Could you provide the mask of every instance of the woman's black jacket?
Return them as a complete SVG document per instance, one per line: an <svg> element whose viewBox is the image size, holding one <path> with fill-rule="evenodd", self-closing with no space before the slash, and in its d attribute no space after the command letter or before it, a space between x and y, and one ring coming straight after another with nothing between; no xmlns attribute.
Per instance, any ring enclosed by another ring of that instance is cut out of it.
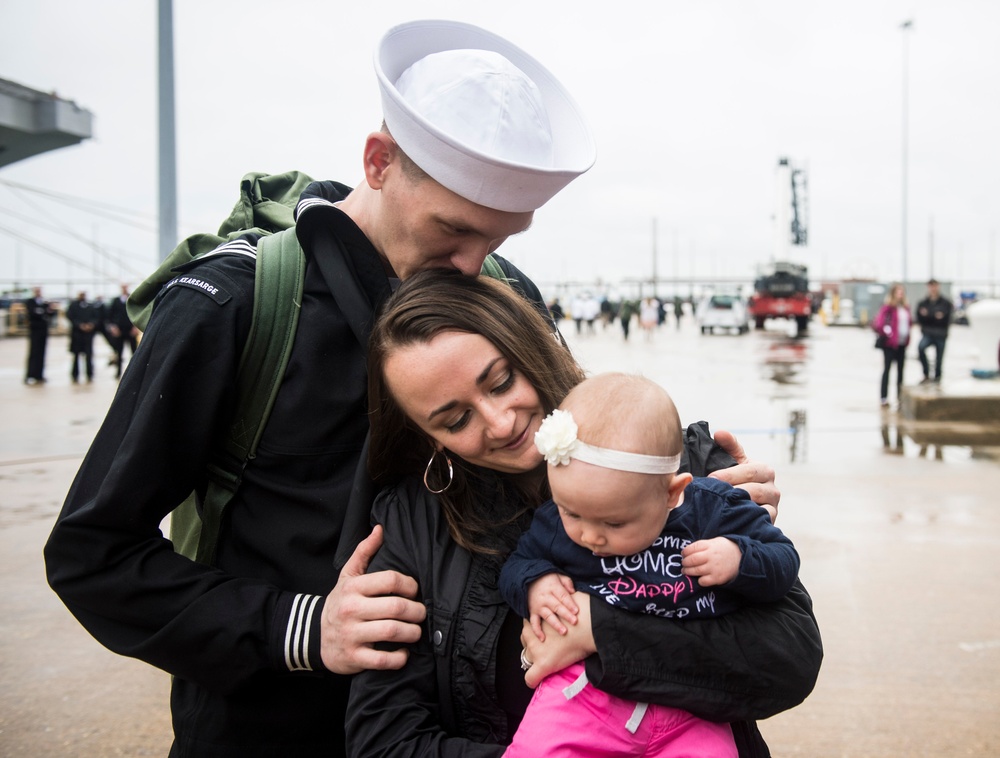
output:
<svg viewBox="0 0 1000 758"><path fill-rule="evenodd" d="M392 569L416 578L428 613L421 640L412 646L408 662L402 671L366 671L354 677L346 725L349 756L501 756L509 739L507 719L496 698L495 667L498 636L509 609L498 593L497 583L502 557L470 553L453 542L439 504L416 476L382 492L373 508L373 520L385 526L384 544L369 567L369 571ZM679 707L709 720L732 722L741 757L770 755L753 722L798 705L813 689L822 659L822 646L809 596L798 582L792 592L778 603L753 606L717 619L671 623L654 617L620 611L601 603L591 603L593 632L599 652L586 661L588 677L594 685L621 697ZM733 464L713 443L706 426L699 423L688 428L685 458L691 458L693 473L700 474Z"/></svg>

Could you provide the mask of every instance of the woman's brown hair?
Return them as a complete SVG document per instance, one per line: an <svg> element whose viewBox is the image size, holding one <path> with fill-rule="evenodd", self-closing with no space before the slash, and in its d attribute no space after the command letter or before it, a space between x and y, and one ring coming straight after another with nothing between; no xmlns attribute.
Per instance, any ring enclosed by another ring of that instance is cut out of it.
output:
<svg viewBox="0 0 1000 758"><path fill-rule="evenodd" d="M909 307L906 290L902 284L898 283L893 283L890 287L886 295L884 302L889 305ZM895 297L898 291L900 294L899 298Z"/></svg>
<svg viewBox="0 0 1000 758"><path fill-rule="evenodd" d="M468 277L456 271L436 269L416 274L405 281L387 303L373 329L370 342L368 363L371 442L368 463L371 476L382 486L406 475L422 473L434 449L425 434L409 421L391 393L385 379L384 366L393 351L409 345L425 343L444 331L479 334L495 345L514 370L524 376L536 390L546 413L555 409L569 391L584 378L584 374L555 330L528 300L507 283L486 277ZM476 468L458 459L454 468L454 482L439 496L454 540L467 549L482 550L481 537L497 527L496 515L477 509L470 490L471 479L477 475Z"/></svg>

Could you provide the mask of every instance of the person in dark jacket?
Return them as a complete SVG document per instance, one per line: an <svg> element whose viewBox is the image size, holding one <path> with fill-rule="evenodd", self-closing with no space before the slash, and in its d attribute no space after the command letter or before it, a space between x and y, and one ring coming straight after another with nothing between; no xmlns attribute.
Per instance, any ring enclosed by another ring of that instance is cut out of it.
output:
<svg viewBox="0 0 1000 758"><path fill-rule="evenodd" d="M97 317L97 322L95 326L95 333L101 335L111 349L113 354L115 350L115 344L108 330L108 319L109 305L104 300L103 296L98 295L92 303L96 311Z"/></svg>
<svg viewBox="0 0 1000 758"><path fill-rule="evenodd" d="M927 297L918 303L916 311L916 320L921 329L921 338L918 344L918 355L923 371L922 384L941 382L944 350L954 309L952 302L940 294L940 282L933 278L927 282ZM927 353L931 346L935 350L934 370L932 375Z"/></svg>
<svg viewBox="0 0 1000 758"><path fill-rule="evenodd" d="M624 340L627 341L629 337L630 329L633 318L639 313L639 305L637 301L623 299L620 304L618 315L623 333Z"/></svg>
<svg viewBox="0 0 1000 758"><path fill-rule="evenodd" d="M548 309L550 316L554 323L558 326L566 315L558 297L555 297L548 305Z"/></svg>
<svg viewBox="0 0 1000 758"><path fill-rule="evenodd" d="M71 326L69 341L69 351L72 355L71 368L71 381L78 384L80 376L80 358L84 363L87 382L92 382L94 377L93 344L101 318L100 309L93 303L87 301L85 292L81 291L73 302L68 306L66 314Z"/></svg>
<svg viewBox="0 0 1000 758"><path fill-rule="evenodd" d="M128 285L122 283L120 295L115 298L108 304L107 313L107 329L114 348L114 356L112 360L116 368L116 376L120 379L124 364L124 351L126 344L129 348L129 356L134 355L139 339L139 331L133 324L128 315L126 305L129 295Z"/></svg>
<svg viewBox="0 0 1000 758"><path fill-rule="evenodd" d="M25 300L24 304L27 314L29 334L29 346L25 379L25 384L32 385L46 382L44 374L46 349L50 323L56 312L55 306L42 298L42 288L35 286L33 290L32 297Z"/></svg>
<svg viewBox="0 0 1000 758"><path fill-rule="evenodd" d="M369 353L370 473L385 487L375 502L373 518L384 530L384 543L368 569L397 571L415 577L428 614L420 640L408 646L408 659L401 672L365 671L354 678L347 720L348 746L352 756L500 756L516 730L538 681L580 659L592 684L617 696L680 707L708 720L730 723L741 756L765 756L769 753L753 721L799 704L814 687L823 651L808 595L798 582L781 601L737 610L721 619L675 625L573 595L581 617L565 636L554 633L522 650L522 623L500 596L498 581L502 565L532 521L533 510L549 495L544 462L532 439L543 419L583 377L583 372L549 325L504 283L434 271L421 273L402 285L375 324ZM686 430L682 469L736 483L746 474L711 437L700 423ZM730 435L718 434L742 460L746 459ZM742 486L766 503L765 492L749 482Z"/></svg>

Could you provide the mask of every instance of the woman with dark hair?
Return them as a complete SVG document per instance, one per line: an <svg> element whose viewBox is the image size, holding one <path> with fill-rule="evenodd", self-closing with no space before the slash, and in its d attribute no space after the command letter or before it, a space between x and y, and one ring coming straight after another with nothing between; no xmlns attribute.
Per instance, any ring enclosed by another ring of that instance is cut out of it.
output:
<svg viewBox="0 0 1000 758"><path fill-rule="evenodd" d="M574 595L581 617L565 636L552 632L542 644L532 634L521 637L522 621L502 600L497 585L501 566L531 522L533 510L549 496L544 461L532 442L542 420L584 376L552 325L506 283L431 270L408 279L390 300L374 328L369 351L369 402L372 426L370 473L385 488L374 505L373 518L384 526L384 543L368 570L394 569L416 578L428 613L423 638L408 649L408 662L401 671L365 671L354 678L347 723L350 755L501 756L524 712L535 685L547 675L584 658L590 683L621 697L673 705L710 720L731 723L741 756L767 756L768 751L753 721L799 704L813 688L823 652L809 597L800 584L778 603L747 608L720 619L669 624ZM735 461L712 440L703 424L687 427L683 468L701 476ZM740 465L719 476L739 485L755 467ZM749 491L775 493L774 489L743 484Z"/></svg>
<svg viewBox="0 0 1000 758"><path fill-rule="evenodd" d="M436 482L450 477L451 483L436 494L445 514L453 537L461 547L472 550L482 549L481 540L497 528L496 513L469 507L470 488L485 475L489 480L495 477L457 457L452 459L410 420L387 384L385 368L397 352L409 345L426 344L441 334L478 335L493 345L506 359L504 378L511 374L522 377L537 393L543 407L554 409L566 394L583 379L585 375L559 337L528 302L505 284L486 278L464 280L437 272L424 278L424 286L407 287L402 296L395 298L373 330L369 350L369 398L371 414L371 437L369 473L377 483L385 484L422 470ZM544 467L506 473L523 474L498 480L520 493L520 499L537 505L544 486ZM533 439L527 439L528 447L533 447Z"/></svg>

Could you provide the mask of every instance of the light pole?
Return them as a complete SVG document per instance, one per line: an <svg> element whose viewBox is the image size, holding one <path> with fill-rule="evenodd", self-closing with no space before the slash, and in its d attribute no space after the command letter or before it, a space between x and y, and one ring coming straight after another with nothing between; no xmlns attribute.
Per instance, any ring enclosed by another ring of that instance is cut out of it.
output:
<svg viewBox="0 0 1000 758"><path fill-rule="evenodd" d="M908 262L907 235L908 219L908 42L909 32L913 26L912 20L906 20L899 26L903 33L902 56L902 230L902 282L906 284L908 276L907 266Z"/></svg>
<svg viewBox="0 0 1000 758"><path fill-rule="evenodd" d="M158 152L159 260L165 259L177 243L176 139L175 132L175 110L172 0L158 0L158 114L159 136Z"/></svg>

